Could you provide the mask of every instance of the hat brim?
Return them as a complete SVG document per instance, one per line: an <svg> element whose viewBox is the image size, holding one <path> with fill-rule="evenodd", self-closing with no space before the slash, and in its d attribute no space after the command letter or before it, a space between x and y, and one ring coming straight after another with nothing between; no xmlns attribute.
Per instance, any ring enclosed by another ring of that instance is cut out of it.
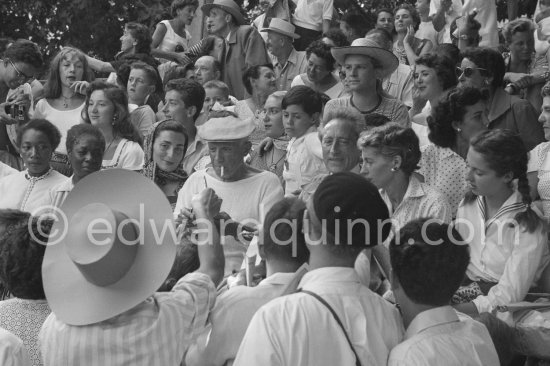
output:
<svg viewBox="0 0 550 366"><path fill-rule="evenodd" d="M269 31L280 34L290 37L294 39L299 39L300 37L301 36L295 33L286 32L282 30L271 28L265 28L259 31L262 32L267 32Z"/></svg>
<svg viewBox="0 0 550 366"><path fill-rule="evenodd" d="M97 286L87 281L68 255L65 236L60 238L59 242L47 246L42 267L44 290L50 307L59 320L71 325L85 325L99 322L116 316L136 306L154 293L166 279L172 267L176 253L176 246L168 226L174 224L171 207L163 192L150 180L138 173L121 169L112 169L94 173L86 177L75 186L60 209L69 220L81 207L93 202L104 203L112 209L122 212L131 218L142 221L143 244L140 244L133 264L123 278L111 285L103 287ZM67 220L57 220L52 228L52 233L65 233ZM161 235L163 228L167 228L164 237Z"/></svg>
<svg viewBox="0 0 550 366"><path fill-rule="evenodd" d="M227 12L233 16L239 26L242 25L246 24L246 21L242 14L234 9L223 5L211 3L210 4L206 4L201 7L201 11L202 11L204 15L208 16L212 8L219 8Z"/></svg>
<svg viewBox="0 0 550 366"><path fill-rule="evenodd" d="M335 47L331 49L332 55L339 64L344 65L346 56L351 55L362 55L367 56L377 61L378 65L377 65L381 70L380 76L383 78L393 73L397 68L399 64L399 61L393 53L383 48L367 46L348 46L346 47Z"/></svg>

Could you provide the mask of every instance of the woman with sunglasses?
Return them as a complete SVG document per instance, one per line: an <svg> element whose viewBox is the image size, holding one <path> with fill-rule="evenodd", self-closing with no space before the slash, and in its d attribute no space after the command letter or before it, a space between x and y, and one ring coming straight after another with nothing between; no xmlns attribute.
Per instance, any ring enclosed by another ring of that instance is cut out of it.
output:
<svg viewBox="0 0 550 366"><path fill-rule="evenodd" d="M459 87L469 86L480 89L486 89L489 94L487 102L488 129L508 129L519 134L527 149L530 150L545 140L542 127L537 121L537 113L531 103L516 96L510 95L504 90L505 65L501 54L496 50L484 47L466 49L463 53L463 58L460 66L457 70Z"/></svg>
<svg viewBox="0 0 550 366"><path fill-rule="evenodd" d="M22 170L23 166L16 143L17 133L18 126L27 121L29 111L33 109L33 92L30 83L34 76L42 66L43 62L43 58L40 50L36 44L30 41L24 40L19 40L14 42L6 49L0 62L0 161L18 170ZM20 118L13 118L11 111L20 111L24 111Z"/></svg>

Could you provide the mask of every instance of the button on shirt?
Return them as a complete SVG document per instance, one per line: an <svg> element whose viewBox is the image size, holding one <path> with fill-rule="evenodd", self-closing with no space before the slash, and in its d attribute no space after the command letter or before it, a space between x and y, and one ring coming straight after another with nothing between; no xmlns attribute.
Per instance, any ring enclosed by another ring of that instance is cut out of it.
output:
<svg viewBox="0 0 550 366"><path fill-rule="evenodd" d="M529 289L540 275L550 260L547 242L546 231L540 226L531 233L524 228L512 224L516 214L525 210L525 205L522 201L521 195L516 191L507 199L497 213L491 218L486 217L486 210L484 200L482 196L470 202L463 202L459 205L456 221L456 228L464 240L471 239L467 242L470 246L470 262L466 274L471 280L476 281L499 282L489 290L487 296L480 296L473 300L479 312L491 312L496 305L504 305L523 300Z"/></svg>
<svg viewBox="0 0 550 366"><path fill-rule="evenodd" d="M431 365L438 366L443 364L447 366L496 366L500 365L499 359L489 333L484 325L462 314L458 315L449 305L420 312L410 324L405 334L405 340L392 350L388 362L388 366L427 366Z"/></svg>
<svg viewBox="0 0 550 366"><path fill-rule="evenodd" d="M356 359L340 327L329 310L321 303L310 295L303 293L297 293L275 299L264 306L254 315L237 355L234 365L238 366L261 365L315 366L322 365L354 365ZM305 274L300 283L299 288L316 293L329 303L340 319L363 365L386 365L389 352L402 339L403 329L402 322L397 309L361 284L357 275L353 268L336 267L326 267L313 270Z"/></svg>
<svg viewBox="0 0 550 366"><path fill-rule="evenodd" d="M277 79L277 89L282 91L291 89L291 84L295 77L305 72L306 72L307 65L306 52L304 51L297 51L293 48L288 58L287 62L283 66L279 63L276 57L272 57L274 62L273 62L275 74Z"/></svg>

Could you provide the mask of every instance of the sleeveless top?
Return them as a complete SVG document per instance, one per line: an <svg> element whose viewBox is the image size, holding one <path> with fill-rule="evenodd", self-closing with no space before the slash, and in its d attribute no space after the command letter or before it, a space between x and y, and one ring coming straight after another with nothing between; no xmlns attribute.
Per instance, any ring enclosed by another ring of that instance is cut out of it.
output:
<svg viewBox="0 0 550 366"><path fill-rule="evenodd" d="M188 50L191 38L191 35L186 28L185 31L186 38L184 38L175 33L175 32L171 25L169 20L164 20L159 23L164 24L166 28L166 32L164 37L162 41L159 46L160 50L168 52L174 52L177 45L181 45L183 47L184 51Z"/></svg>

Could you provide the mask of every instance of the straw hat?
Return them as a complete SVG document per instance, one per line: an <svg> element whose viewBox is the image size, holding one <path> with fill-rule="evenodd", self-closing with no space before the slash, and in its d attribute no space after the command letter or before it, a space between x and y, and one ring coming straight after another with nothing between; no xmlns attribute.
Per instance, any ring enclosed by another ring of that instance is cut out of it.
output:
<svg viewBox="0 0 550 366"><path fill-rule="evenodd" d="M93 173L79 182L68 196L61 208L66 218L55 221L51 233L63 233L58 242L48 245L43 261L42 272L45 294L51 308L59 320L71 325L85 325L100 322L120 314L134 307L146 299L157 290L169 274L176 254L176 246L170 228L173 224L171 207L164 194L152 181L137 173L120 168ZM167 232L162 237L163 227Z"/></svg>
<svg viewBox="0 0 550 366"><path fill-rule="evenodd" d="M344 65L346 56L351 55L362 55L367 56L377 61L377 66L381 71L381 77L383 78L391 74L397 69L399 62L396 56L391 52L380 47L377 43L372 40L364 38L358 38L352 42L351 46L343 47L335 47L330 50L333 56L339 64Z"/></svg>
<svg viewBox="0 0 550 366"><path fill-rule="evenodd" d="M211 9L216 7L221 9L227 12L233 16L238 26L246 24L246 22L242 14L238 5L234 1L230 0L215 0L211 3L204 4L201 8L202 11L207 17L210 13Z"/></svg>
<svg viewBox="0 0 550 366"><path fill-rule="evenodd" d="M277 33L296 39L301 37L295 33L295 26L288 22L282 19L277 18L273 18L270 22L269 27L263 29L259 32L266 32L271 31Z"/></svg>

